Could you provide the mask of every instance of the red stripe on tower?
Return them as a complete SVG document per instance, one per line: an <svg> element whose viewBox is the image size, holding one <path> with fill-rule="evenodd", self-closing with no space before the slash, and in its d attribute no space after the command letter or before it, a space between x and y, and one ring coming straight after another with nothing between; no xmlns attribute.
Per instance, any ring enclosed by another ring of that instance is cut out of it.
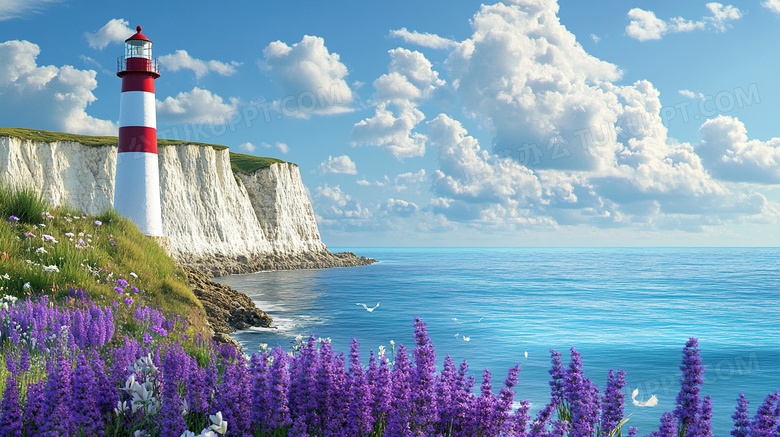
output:
<svg viewBox="0 0 780 437"><path fill-rule="evenodd" d="M141 27L137 26L137 33L125 40L125 55L118 58L117 74L122 80L120 103L117 164L114 200L114 207L123 216L133 221L142 233L152 236L163 236L163 230L161 213L156 128L156 117L154 87L154 80L160 76L158 64L151 51L152 42L141 33Z"/></svg>

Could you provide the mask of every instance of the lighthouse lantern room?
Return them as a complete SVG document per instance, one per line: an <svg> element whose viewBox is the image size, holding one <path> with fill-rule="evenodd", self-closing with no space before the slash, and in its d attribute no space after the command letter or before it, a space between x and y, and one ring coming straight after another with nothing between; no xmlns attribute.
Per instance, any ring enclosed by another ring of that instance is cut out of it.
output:
<svg viewBox="0 0 780 437"><path fill-rule="evenodd" d="M119 120L118 147L114 201L114 207L122 216L134 222L141 232L149 236L163 237L161 211L159 174L157 148L154 80L160 76L157 60L152 57L152 42L141 33L141 26L137 26L137 32L125 41L125 54L117 59L117 74L122 80Z"/></svg>

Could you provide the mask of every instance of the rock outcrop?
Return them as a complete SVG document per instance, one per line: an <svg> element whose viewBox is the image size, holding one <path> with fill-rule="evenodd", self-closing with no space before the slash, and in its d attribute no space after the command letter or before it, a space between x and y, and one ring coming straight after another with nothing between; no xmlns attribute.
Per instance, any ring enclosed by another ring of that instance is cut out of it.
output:
<svg viewBox="0 0 780 437"><path fill-rule="evenodd" d="M253 327L270 327L273 321L271 317L256 307L252 301L244 294L234 290L228 286L211 281L208 275L195 269L185 267L190 287L203 305L208 321L215 336L219 334L229 334L237 330L241 330Z"/></svg>

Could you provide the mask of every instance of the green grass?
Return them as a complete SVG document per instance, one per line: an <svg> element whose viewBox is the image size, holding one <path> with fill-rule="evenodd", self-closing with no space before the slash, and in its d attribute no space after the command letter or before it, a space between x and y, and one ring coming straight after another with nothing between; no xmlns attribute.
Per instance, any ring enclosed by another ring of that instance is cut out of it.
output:
<svg viewBox="0 0 780 437"><path fill-rule="evenodd" d="M105 136L89 136L21 128L0 128L0 137L5 136L40 142L70 141L93 147L100 147L117 146L117 137ZM276 163L285 163L286 161L274 158L249 155L230 152L231 165L234 172L252 173L260 169L266 168ZM188 144L211 147L216 150L226 150L228 146L180 140L158 139L157 142L160 147Z"/></svg>
<svg viewBox="0 0 780 437"><path fill-rule="evenodd" d="M97 305L110 305L115 300L120 302L129 295L134 299L143 299L147 305L159 306L164 313L174 313L191 320L192 324L200 328L205 319L202 306L189 287L183 270L154 240L140 233L135 225L111 210L96 216L81 214L67 208L54 208L46 211L50 216L44 216L36 210L26 210L26 204L4 203L1 207L3 214L0 220L0 293L23 299L28 296L48 295L60 301L67 301L69 287L85 289ZM0 199L29 196L16 187L0 186ZM119 278L142 291L136 294L127 287L124 295L119 295L114 289ZM38 213L38 219L29 222L8 220L8 216L30 216Z"/></svg>
<svg viewBox="0 0 780 437"><path fill-rule="evenodd" d="M32 224L37 224L42 220L43 214L47 209L47 204L43 199L42 195L31 187L25 186L5 187L6 183L0 179L0 217L8 220L11 215L17 217L21 223Z"/></svg>
<svg viewBox="0 0 780 437"><path fill-rule="evenodd" d="M256 171L260 169L267 168L276 163L286 163L286 161L274 158L264 157L235 153L231 152L230 157L231 165L234 172L254 173Z"/></svg>
<svg viewBox="0 0 780 437"><path fill-rule="evenodd" d="M79 143L87 146L96 147L117 146L118 142L117 137L113 136L94 136L80 135L58 132L21 128L0 128L0 136L5 136L40 142L46 142L67 141ZM157 142L158 146L168 146L184 144L191 144L201 146L209 146L217 150L223 150L228 149L228 146L204 143L180 140L158 139Z"/></svg>

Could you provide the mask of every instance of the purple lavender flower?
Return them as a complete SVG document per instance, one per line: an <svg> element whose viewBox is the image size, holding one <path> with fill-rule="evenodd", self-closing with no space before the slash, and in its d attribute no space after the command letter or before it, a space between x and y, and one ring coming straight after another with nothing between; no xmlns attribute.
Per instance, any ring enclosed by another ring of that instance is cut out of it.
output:
<svg viewBox="0 0 780 437"><path fill-rule="evenodd" d="M132 298L128 297L124 299L124 302L128 307L132 305L134 301L133 300Z"/></svg>
<svg viewBox="0 0 780 437"><path fill-rule="evenodd" d="M252 399L245 395L251 391L251 383L248 371L244 360L237 360L227 365L224 377L217 391L217 395L215 401L217 406L216 409L222 412L224 419L230 424L231 430L231 435L249 435L250 431L250 418L252 407Z"/></svg>
<svg viewBox="0 0 780 437"><path fill-rule="evenodd" d="M348 406L347 424L344 435L357 437L367 435L371 430L373 426L373 418L371 415L371 396L364 370L359 360L359 347L356 340L352 337L351 345L349 377Z"/></svg>
<svg viewBox="0 0 780 437"><path fill-rule="evenodd" d="M178 385L184 375L183 365L189 365L189 358L179 346L174 346L166 353L162 369L162 378L163 380L160 413L162 421L161 437L179 437L185 429L185 424L181 412L181 399L178 393Z"/></svg>
<svg viewBox="0 0 780 437"><path fill-rule="evenodd" d="M395 364L392 373L392 378L393 384L391 405L392 409L384 436L387 437L404 437L413 435L410 428L410 417L412 409L410 403L410 394L412 378L412 367L408 357L406 348L402 345L400 345L396 354Z"/></svg>
<svg viewBox="0 0 780 437"><path fill-rule="evenodd" d="M698 413L694 422L688 427L686 435L688 437L712 437L711 419L712 417L712 407L711 396L708 396L703 399L702 405Z"/></svg>
<svg viewBox="0 0 780 437"><path fill-rule="evenodd" d="M95 399L96 390L95 381L95 376L92 369L87 361L86 357L82 354L77 359L77 365L73 379L73 419L76 430L81 432L85 435L95 436L96 435L104 435L102 428L102 423Z"/></svg>
<svg viewBox="0 0 780 437"><path fill-rule="evenodd" d="M117 388L111 384L105 372L105 366L104 362L100 356L96 354L90 358L95 376L96 392L95 399L97 408L101 415L111 412L116 405L118 398Z"/></svg>
<svg viewBox="0 0 780 437"><path fill-rule="evenodd" d="M269 402L273 407L269 420L269 429L273 429L290 425L291 423L287 393L290 381L287 369L288 357L281 347L278 346L272 351L273 361L270 372L269 391Z"/></svg>
<svg viewBox="0 0 780 437"><path fill-rule="evenodd" d="M603 436L609 436L611 431L623 420L624 408L624 394L621 389L626 385L625 376L625 371L621 370L617 371L610 369L608 377L607 386L602 401L601 432Z"/></svg>
<svg viewBox="0 0 780 437"><path fill-rule="evenodd" d="M22 411L19 402L18 388L13 374L10 374L6 380L6 386L3 395L2 403L0 405L0 435L10 437L22 437L22 430L23 426L22 417Z"/></svg>
<svg viewBox="0 0 780 437"><path fill-rule="evenodd" d="M750 427L750 421L748 409L749 403L744 394L745 393L740 393L738 399L738 403L734 414L731 416L734 421L734 427L730 434L734 437L746 437L749 435Z"/></svg>
<svg viewBox="0 0 780 437"><path fill-rule="evenodd" d="M60 355L50 370L49 376L44 394L45 401L44 406L45 416L45 422L41 428L45 432L54 435L69 435L75 429L71 411L72 397L72 378L71 361Z"/></svg>
<svg viewBox="0 0 780 437"><path fill-rule="evenodd" d="M19 361L18 370L21 372L27 372L30 367L30 355L28 350L26 347L22 347L19 353Z"/></svg>
<svg viewBox="0 0 780 437"><path fill-rule="evenodd" d="M114 287L114 289L118 294L122 295L124 292L123 288L116 286L118 287Z"/></svg>
<svg viewBox="0 0 780 437"><path fill-rule="evenodd" d="M390 413L391 407L392 381L387 358L382 354L379 359L379 364L373 370L369 370L368 378L371 386L372 395L372 415L375 420L375 426L382 430L385 427Z"/></svg>
<svg viewBox="0 0 780 437"><path fill-rule="evenodd" d="M457 390L456 383L457 370L452 359L448 353L445 358L443 369L436 381L435 396L435 404L437 408L437 415L440 426L437 430L440 434L446 434L451 428L457 408L457 405L454 400L454 396Z"/></svg>
<svg viewBox="0 0 780 437"><path fill-rule="evenodd" d="M260 354L256 353L252 355L250 363L250 369L252 385L252 418L251 425L252 429L256 429L260 426L262 430L267 426L270 416L268 409L269 405L267 398L268 388L268 360L267 353L265 352Z"/></svg>
<svg viewBox="0 0 780 437"><path fill-rule="evenodd" d="M199 414L205 414L208 410L207 388L205 382L205 370L199 368L196 361L192 360L190 364L190 368L186 377L186 388L187 386L186 399L187 403L191 412Z"/></svg>
<svg viewBox="0 0 780 437"><path fill-rule="evenodd" d="M17 222L19 221L19 218L15 216L11 215L8 220L10 221Z"/></svg>
<svg viewBox="0 0 780 437"><path fill-rule="evenodd" d="M520 368L519 364L514 367L509 369L507 378L504 383L504 387L500 390L497 402L495 403L494 410L491 421L491 429L497 436L504 422L507 421L512 410L512 406L515 392L511 389L518 383L518 376Z"/></svg>
<svg viewBox="0 0 780 437"><path fill-rule="evenodd" d="M412 420L411 427L413 431L428 435L433 434L433 424L436 420L436 408L433 397L435 377L435 352L432 341L427 335L426 326L418 317L414 319L416 347L413 351L415 367L412 376L411 399L412 407Z"/></svg>
<svg viewBox="0 0 780 437"><path fill-rule="evenodd" d="M638 428L636 427L629 427L628 430L628 437L636 437L638 430Z"/></svg>
<svg viewBox="0 0 780 437"><path fill-rule="evenodd" d="M127 281L123 279L119 279L115 282L121 287L126 287L129 285Z"/></svg>
<svg viewBox="0 0 780 437"><path fill-rule="evenodd" d="M550 351L551 355L551 360L552 366L549 372L552 378L549 383L551 390L551 401L557 405L563 404L563 392L565 373L562 361L562 355L556 351L551 349Z"/></svg>
<svg viewBox="0 0 780 437"><path fill-rule="evenodd" d="M754 437L772 437L776 435L775 432L778 425L778 419L775 415L775 404L778 400L778 392L773 392L766 397L763 404L758 409L751 423L749 436Z"/></svg>
<svg viewBox="0 0 780 437"><path fill-rule="evenodd" d="M556 403L551 400L551 402L545 405L543 409L538 412L536 417L531 424L528 436L531 437L539 437L548 436L547 430L547 426L550 422L551 415L556 411Z"/></svg>
<svg viewBox="0 0 780 437"><path fill-rule="evenodd" d="M662 416L660 422L659 430L652 433L652 437L677 437L677 426L675 422L675 417L673 413L669 412L665 412Z"/></svg>
<svg viewBox="0 0 780 437"><path fill-rule="evenodd" d="M582 368L581 355L572 346L570 364L564 380L564 399L570 408L571 420L571 437L578 437L592 436L594 433L594 424L598 418L599 412L598 391L596 387L589 379L585 377Z"/></svg>
<svg viewBox="0 0 780 437"><path fill-rule="evenodd" d="M42 429L44 422L45 413L44 386L44 381L40 381L27 387L27 398L25 406L24 421L24 428L27 432L27 436L38 435Z"/></svg>
<svg viewBox="0 0 780 437"><path fill-rule="evenodd" d="M296 427L304 426L300 430L296 429L302 433L313 432L319 423L316 406L315 395L318 362L317 358L316 341L311 334L306 343L301 349L300 355L293 360L290 370L290 378L289 401L291 417Z"/></svg>
<svg viewBox="0 0 780 437"><path fill-rule="evenodd" d="M491 373L486 367L483 372L483 381L480 389L481 395L477 398L475 412L472 418L472 423L469 430L471 434L475 435L479 434L490 435L491 425L491 418L496 400L492 392Z"/></svg>
<svg viewBox="0 0 780 437"><path fill-rule="evenodd" d="M696 338L690 338L683 350L683 359L680 368L682 372L681 388L676 399L676 407L674 411L674 416L677 420L680 432L685 433L688 427L695 419L700 406L700 401L699 394L703 381L704 367L701 363L701 359Z"/></svg>
<svg viewBox="0 0 780 437"><path fill-rule="evenodd" d="M502 426L502 435L520 437L526 437L527 433L527 425L529 421L529 411L530 405L527 400L522 400L517 410L511 415L507 419Z"/></svg>

